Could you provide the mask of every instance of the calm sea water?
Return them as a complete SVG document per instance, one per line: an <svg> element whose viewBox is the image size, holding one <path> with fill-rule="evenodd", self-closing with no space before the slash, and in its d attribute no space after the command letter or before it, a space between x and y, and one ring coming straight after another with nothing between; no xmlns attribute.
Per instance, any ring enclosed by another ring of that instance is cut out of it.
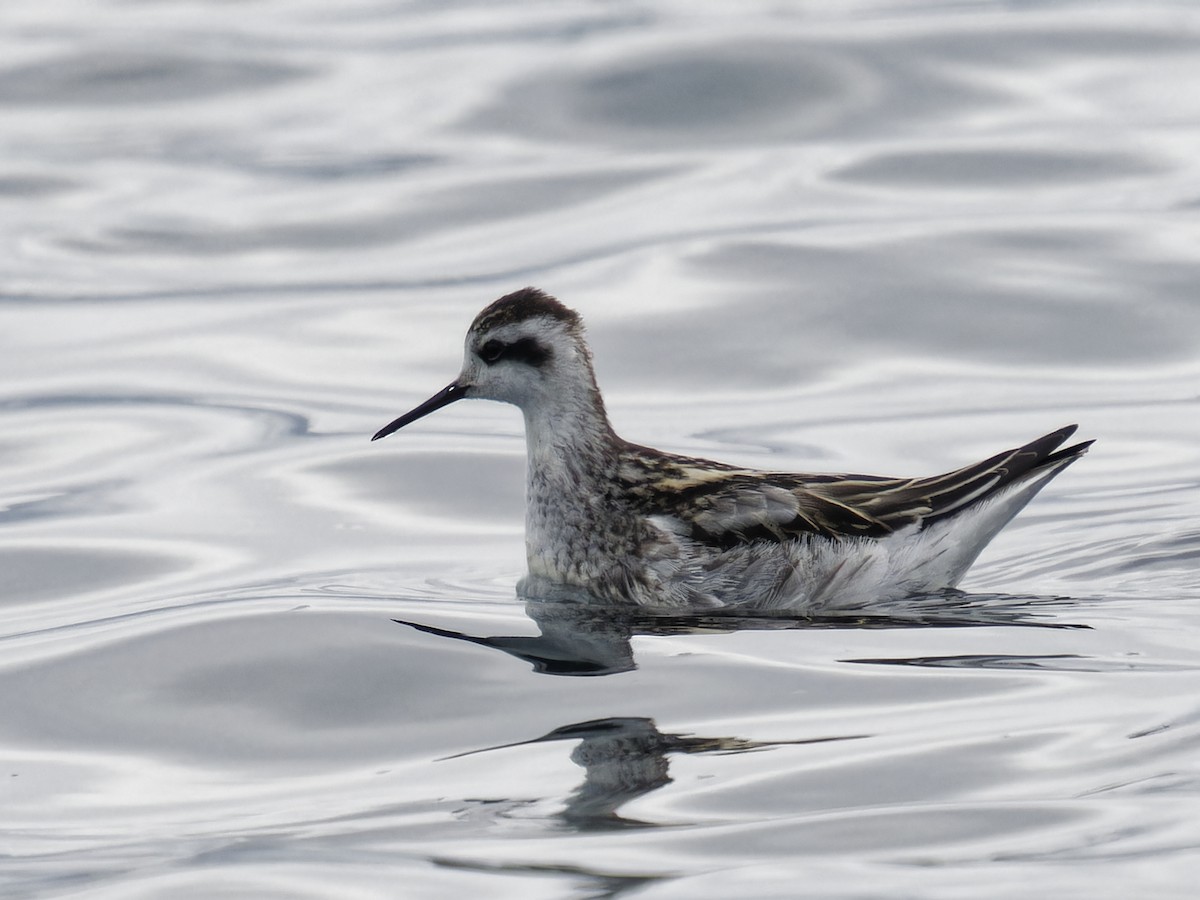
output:
<svg viewBox="0 0 1200 900"><path fill-rule="evenodd" d="M0 19L0 892L4 897L832 897L1190 897L1200 873L1200 18L1194 3L775 3L69 2L7 5ZM492 404L458 404L380 444L366 438L457 374L464 328L486 301L532 283L583 311L617 430L637 442L769 468L931 475L1077 420L1096 445L991 545L956 596L838 621L619 620L521 602L523 441L518 413Z"/></svg>

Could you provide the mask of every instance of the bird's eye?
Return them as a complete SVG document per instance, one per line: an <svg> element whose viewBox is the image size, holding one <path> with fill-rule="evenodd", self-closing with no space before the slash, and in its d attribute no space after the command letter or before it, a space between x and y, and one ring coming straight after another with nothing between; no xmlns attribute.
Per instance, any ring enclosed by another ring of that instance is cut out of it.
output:
<svg viewBox="0 0 1200 900"><path fill-rule="evenodd" d="M544 365L552 355L550 350L531 337L522 337L510 343L496 339L489 340L475 351L482 361L490 367L502 360L516 364L524 364L536 369Z"/></svg>
<svg viewBox="0 0 1200 900"><path fill-rule="evenodd" d="M505 350L505 344L498 340L492 339L485 343L478 351L479 357L486 363L493 363L500 359Z"/></svg>

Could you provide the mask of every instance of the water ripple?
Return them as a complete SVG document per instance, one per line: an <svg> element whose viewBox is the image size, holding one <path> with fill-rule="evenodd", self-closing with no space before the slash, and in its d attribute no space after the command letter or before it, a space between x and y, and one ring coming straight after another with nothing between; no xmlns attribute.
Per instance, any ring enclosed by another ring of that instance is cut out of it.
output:
<svg viewBox="0 0 1200 900"><path fill-rule="evenodd" d="M118 50L81 52L0 70L0 104L36 106L67 106L126 105L189 100L262 89L311 74L299 67L253 59L236 60L226 56L209 57L156 53L137 48L125 48Z"/></svg>

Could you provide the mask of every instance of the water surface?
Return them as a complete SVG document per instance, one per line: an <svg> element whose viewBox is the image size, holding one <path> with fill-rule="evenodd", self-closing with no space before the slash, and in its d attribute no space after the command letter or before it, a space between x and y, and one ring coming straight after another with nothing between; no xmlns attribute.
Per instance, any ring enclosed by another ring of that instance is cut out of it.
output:
<svg viewBox="0 0 1200 900"><path fill-rule="evenodd" d="M1200 18L1188 3L741 4L727 10L663 3L59 4L6 11L0 54L0 647L0 889L10 897L308 896L671 897L1007 897L1030 886L1059 897L1189 896L1200 870L1197 669L1200 665L1200 323L1198 241ZM992 544L955 594L839 620L637 619L521 602L523 441L518 413L488 403L458 404L379 444L368 435L455 376L464 328L487 301L532 283L583 312L616 429L636 442L767 468L931 475L1076 421L1096 443Z"/></svg>

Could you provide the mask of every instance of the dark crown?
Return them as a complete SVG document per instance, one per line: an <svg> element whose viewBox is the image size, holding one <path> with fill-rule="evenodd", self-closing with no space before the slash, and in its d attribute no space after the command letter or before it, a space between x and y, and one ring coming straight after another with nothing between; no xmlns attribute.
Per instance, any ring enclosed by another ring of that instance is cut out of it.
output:
<svg viewBox="0 0 1200 900"><path fill-rule="evenodd" d="M501 297L481 311L472 324L471 329L476 332L482 332L497 326L518 323L532 318L547 317L561 321L572 330L579 330L582 325L581 317L548 294L534 287L527 287Z"/></svg>

